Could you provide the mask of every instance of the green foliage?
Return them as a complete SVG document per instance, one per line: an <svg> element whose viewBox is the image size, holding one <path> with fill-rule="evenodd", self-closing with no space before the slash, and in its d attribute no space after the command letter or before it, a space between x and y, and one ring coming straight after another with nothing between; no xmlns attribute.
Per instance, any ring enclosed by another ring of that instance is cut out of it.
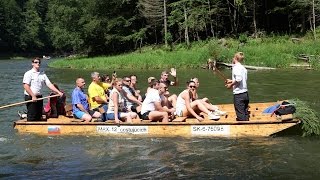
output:
<svg viewBox="0 0 320 180"><path fill-rule="evenodd" d="M219 45L217 40L216 39L212 39L214 40L209 41L208 45L208 49L209 57L211 57L213 59L218 61L220 57L220 53L222 52L222 49L221 45Z"/></svg>
<svg viewBox="0 0 320 180"><path fill-rule="evenodd" d="M248 39L247 35L245 34L240 34L239 38L238 38L241 44L242 42L243 44L247 43Z"/></svg>
<svg viewBox="0 0 320 180"><path fill-rule="evenodd" d="M311 29L310 21L312 5L312 1L302 0L278 0L270 2L237 0L233 1L217 0L176 0L172 1L164 0L142 0L128 1L110 0L106 1L96 0L18 0L0 0L0 49L4 51L9 50L23 53L31 51L38 52L53 50L59 53L70 52L74 53L85 52L88 56L118 54L139 49L144 45L154 44L158 46L165 41L169 41L174 45L185 40L189 49L190 42L207 40L213 37L235 37L240 34L239 41L243 43L252 41L243 34L254 34L252 26L254 18L257 25L256 29L263 32L267 35L274 34L274 38L261 39L278 43L278 35L298 33L303 36L307 31L307 36L313 39L313 33L306 30ZM168 26L167 32L172 32L166 36L163 32L164 22L164 6L165 2L167 6L166 10L167 14ZM224 47L231 49L230 54L234 53L234 48L245 49L245 47L238 47L238 42L232 41ZM317 16L320 12L320 0L315 0L315 12ZM228 53L223 48L220 56L225 57ZM316 18L316 25L319 25L319 18ZM319 40L319 27L316 31Z"/></svg>
<svg viewBox="0 0 320 180"><path fill-rule="evenodd" d="M23 20L21 19L21 15L22 11L15 0L1 0L0 3L0 48L2 51L2 46L9 49L14 48L20 48L20 43L21 25L23 25Z"/></svg>
<svg viewBox="0 0 320 180"><path fill-rule="evenodd" d="M291 103L294 103L296 108L296 113L294 114L296 118L300 119L302 123L303 135L304 136L316 135L320 135L320 116L311 108L310 107L308 103L300 100L298 99L293 99L288 101Z"/></svg>
<svg viewBox="0 0 320 180"><path fill-rule="evenodd" d="M170 43L174 40L173 39L172 35L169 31L165 37L165 39L166 39L168 43Z"/></svg>
<svg viewBox="0 0 320 180"><path fill-rule="evenodd" d="M238 50L238 40L230 39L226 39L224 43L219 43L219 40L213 39L207 42L207 41L194 42L189 50L185 43L182 43L173 47L173 51L168 51L164 46L154 47L156 46L144 47L138 52L115 56L99 57L99 61L104 64L103 68L112 68L107 64L112 64L112 67L125 68L129 68L131 67L124 64L139 64L144 68L160 68L174 65L181 68L185 68L190 67L199 68L210 58L228 63L230 63L235 52L240 51L245 53L245 65L263 66L281 68L288 68L291 63L297 63L296 57L300 54L313 54L318 55L320 54L320 50L317 43L312 40L306 40L300 43L294 43L289 39L278 37L278 41L275 37L266 38L263 42L261 39L248 39L246 46L241 46ZM67 64L63 61L57 61L51 66L58 67L67 67L78 68L90 66L100 68L103 66L90 65L96 63L95 58L90 61L86 61L85 63L77 64L81 61L67 61ZM123 59L120 61L117 59Z"/></svg>
<svg viewBox="0 0 320 180"><path fill-rule="evenodd" d="M26 19L23 30L21 34L21 45L22 49L26 50L35 49L42 49L44 46L44 41L42 36L44 29L44 24L36 9L37 4L39 4L39 0L31 0L26 3L26 10L23 14L25 19Z"/></svg>
<svg viewBox="0 0 320 180"><path fill-rule="evenodd" d="M311 58L309 60L312 68L319 70L320 68L320 55L314 55L309 57Z"/></svg>

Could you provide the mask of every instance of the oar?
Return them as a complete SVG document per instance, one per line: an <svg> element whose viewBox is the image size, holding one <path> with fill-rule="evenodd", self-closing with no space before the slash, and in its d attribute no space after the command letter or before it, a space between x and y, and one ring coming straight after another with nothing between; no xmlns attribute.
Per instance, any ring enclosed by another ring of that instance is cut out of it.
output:
<svg viewBox="0 0 320 180"><path fill-rule="evenodd" d="M24 104L31 102L33 102L33 100L27 100L29 101L25 101L11 104L3 106L0 107L0 109L1 109L14 106ZM43 99L55 97L60 96L58 93L57 95L53 95L41 98L36 99L38 100L43 100Z"/></svg>

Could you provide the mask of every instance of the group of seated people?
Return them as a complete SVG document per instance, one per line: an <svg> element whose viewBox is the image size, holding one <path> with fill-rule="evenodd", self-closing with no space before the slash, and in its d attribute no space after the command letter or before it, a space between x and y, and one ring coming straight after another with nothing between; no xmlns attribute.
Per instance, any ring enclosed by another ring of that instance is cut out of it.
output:
<svg viewBox="0 0 320 180"><path fill-rule="evenodd" d="M136 89L137 76L133 75L121 78L117 78L115 73L111 76L102 76L97 72L91 73L92 81L88 88L88 95L84 94L85 80L82 78L77 78L76 83L76 87L72 93L72 106L73 116L86 122L92 121L92 118L97 118L103 121L110 120L114 120L115 123L126 122L132 122L133 119L138 119L156 121L167 123L174 119L176 116L181 117L194 117L200 122L204 120L204 117L199 113L203 113L207 115L209 119L216 120L226 113L219 110L217 106L212 105L207 98L199 99L198 97L197 90L199 87L199 80L195 78L190 79L187 83L186 89L181 92L178 96L169 92L168 87L178 85L176 71L173 67L170 72L163 71L159 80L153 77L148 78L148 82L149 86L145 94ZM170 73L173 77L175 81L170 81L168 78Z"/></svg>

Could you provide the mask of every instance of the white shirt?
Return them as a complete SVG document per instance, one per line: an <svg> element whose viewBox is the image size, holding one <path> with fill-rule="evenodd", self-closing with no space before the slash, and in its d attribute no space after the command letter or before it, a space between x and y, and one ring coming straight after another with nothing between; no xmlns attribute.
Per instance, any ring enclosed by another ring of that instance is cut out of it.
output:
<svg viewBox="0 0 320 180"><path fill-rule="evenodd" d="M114 102L112 98L114 93L117 93L118 97L118 112L122 112L125 108L124 105L124 101L125 101L123 96L122 93L121 93L115 88L113 88L111 92L109 97L111 98L109 102L108 107L107 113L114 113L114 109L115 107Z"/></svg>
<svg viewBox="0 0 320 180"><path fill-rule="evenodd" d="M161 97L160 99L159 91L155 89L151 88L153 89L151 89L147 92L146 97L142 104L141 110L141 114L143 114L149 111L155 111L155 102L161 102Z"/></svg>
<svg viewBox="0 0 320 180"><path fill-rule="evenodd" d="M238 82L237 84L233 86L233 94L240 94L248 91L247 84L247 70L241 63L237 62L237 64L236 62L232 68L232 80Z"/></svg>
<svg viewBox="0 0 320 180"><path fill-rule="evenodd" d="M24 74L23 80L23 84L27 84L30 85L30 88L34 95L41 95L41 89L43 85L44 84L48 85L52 83L50 81L44 72L37 72L36 70L32 69L28 71ZM25 95L29 95L25 89L24 93Z"/></svg>

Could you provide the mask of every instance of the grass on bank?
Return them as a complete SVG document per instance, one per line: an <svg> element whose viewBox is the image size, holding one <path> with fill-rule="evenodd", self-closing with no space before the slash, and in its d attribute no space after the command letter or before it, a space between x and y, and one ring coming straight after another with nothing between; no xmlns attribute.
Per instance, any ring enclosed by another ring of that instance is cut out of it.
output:
<svg viewBox="0 0 320 180"><path fill-rule="evenodd" d="M126 54L114 56L109 56L89 58L74 58L55 61L49 64L50 67L60 68L87 69L153 69L174 67L179 68L201 68L201 66L205 64L209 57L221 61L230 63L234 53L238 51L244 52L246 57L245 61L245 65L262 66L280 68L287 68L292 63L298 63L302 61L297 59L300 54L315 55L311 60L314 68L319 69L320 59L320 55L319 40L315 41L305 37L298 42L293 42L289 36L275 36L271 37L254 39L250 38L246 38L244 44L240 44L239 40L235 39L226 39L223 41L215 39L199 42L194 42L189 49L183 44L176 45L171 52L163 47L144 47L142 50Z"/></svg>

